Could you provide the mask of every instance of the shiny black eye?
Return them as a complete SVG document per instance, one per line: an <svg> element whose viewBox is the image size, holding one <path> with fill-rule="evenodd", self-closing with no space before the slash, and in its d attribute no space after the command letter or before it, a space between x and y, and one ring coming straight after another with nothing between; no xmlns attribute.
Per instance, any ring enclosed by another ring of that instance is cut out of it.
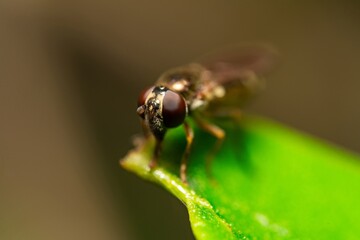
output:
<svg viewBox="0 0 360 240"><path fill-rule="evenodd" d="M141 92L138 98L137 105L138 108L137 111L140 117L144 119L145 117L145 102L147 97L152 91L154 87L153 85L152 87L145 89Z"/></svg>
<svg viewBox="0 0 360 240"><path fill-rule="evenodd" d="M187 110L186 103L183 97L176 93L172 91L168 90L165 94L163 99L162 114L165 127L169 128L173 128L178 126L183 123L187 113Z"/></svg>

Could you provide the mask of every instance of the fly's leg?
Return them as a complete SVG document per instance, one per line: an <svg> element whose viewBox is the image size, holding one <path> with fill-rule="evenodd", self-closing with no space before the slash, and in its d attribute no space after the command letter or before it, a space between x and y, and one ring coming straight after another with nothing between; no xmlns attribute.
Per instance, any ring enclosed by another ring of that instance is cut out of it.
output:
<svg viewBox="0 0 360 240"><path fill-rule="evenodd" d="M203 120L201 117L198 116L194 118L197 124L200 128L214 136L217 140L210 153L207 155L206 160L206 168L207 174L211 176L211 169L212 161L214 157L219 150L225 138L225 131L219 127L215 125Z"/></svg>
<svg viewBox="0 0 360 240"><path fill-rule="evenodd" d="M187 163L189 156L193 140L194 136L193 130L187 122L184 122L184 126L186 137L186 142L187 140L185 151L182 158L180 168L180 177L183 183L187 183L187 179L186 175L187 171Z"/></svg>
<svg viewBox="0 0 360 240"><path fill-rule="evenodd" d="M224 109L220 109L216 111L214 111L210 114L214 117L221 118L230 119L234 129L238 129L239 127L239 122L243 117L243 112L238 108L226 108ZM241 156L241 148L239 148L241 139L238 137L232 137L231 139L234 147L233 147L235 154L237 157Z"/></svg>

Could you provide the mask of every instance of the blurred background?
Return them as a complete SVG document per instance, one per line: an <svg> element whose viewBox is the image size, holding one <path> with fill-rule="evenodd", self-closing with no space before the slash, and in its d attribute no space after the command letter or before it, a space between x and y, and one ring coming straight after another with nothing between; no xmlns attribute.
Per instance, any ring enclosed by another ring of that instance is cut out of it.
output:
<svg viewBox="0 0 360 240"><path fill-rule="evenodd" d="M5 240L112 239L193 239L188 221L186 209L180 202L158 187L143 181L118 167L118 161L131 147L131 137L141 131L135 109L139 92L153 83L164 70L186 63L208 52L230 44L246 42L269 43L281 53L281 63L269 77L267 88L247 110L271 118L356 152L360 152L360 5L358 1L277 1L243 0L215 1L211 0L187 1L99 1L95 2L34 0L26 1L1 0L0 5L0 238Z"/></svg>

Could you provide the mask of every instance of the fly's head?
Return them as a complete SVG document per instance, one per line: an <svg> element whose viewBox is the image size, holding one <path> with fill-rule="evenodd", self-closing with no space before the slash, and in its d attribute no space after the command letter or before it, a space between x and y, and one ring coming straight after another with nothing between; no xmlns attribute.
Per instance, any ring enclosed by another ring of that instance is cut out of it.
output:
<svg viewBox="0 0 360 240"><path fill-rule="evenodd" d="M187 116L188 108L185 100L179 93L172 91L167 88L163 86L154 86L150 88L143 91L140 95L138 101L138 105L137 112L140 117L144 120L146 125L149 129L156 139L161 140L163 139L168 128L174 128L182 124Z"/></svg>

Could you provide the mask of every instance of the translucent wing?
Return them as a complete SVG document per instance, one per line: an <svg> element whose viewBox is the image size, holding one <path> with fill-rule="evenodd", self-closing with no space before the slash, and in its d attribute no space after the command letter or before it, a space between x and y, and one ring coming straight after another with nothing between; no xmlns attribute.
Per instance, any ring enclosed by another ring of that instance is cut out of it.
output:
<svg viewBox="0 0 360 240"><path fill-rule="evenodd" d="M213 106L225 105L232 106L240 106L250 98L260 89L262 89L264 85L264 81L263 76L271 70L277 62L278 54L273 48L264 46L246 46L242 47L231 48L219 53L214 53L206 56L200 61L202 65L212 73L212 80L217 82L225 88L226 94L224 98L217 101L211 102Z"/></svg>
<svg viewBox="0 0 360 240"><path fill-rule="evenodd" d="M240 80L248 78L250 74L261 76L269 72L274 66L277 61L278 57L278 53L272 48L267 46L244 46L242 47L235 47L224 50L220 52L211 54L203 57L200 61L206 68L212 72L214 76L214 80L220 83L225 85L234 81Z"/></svg>

